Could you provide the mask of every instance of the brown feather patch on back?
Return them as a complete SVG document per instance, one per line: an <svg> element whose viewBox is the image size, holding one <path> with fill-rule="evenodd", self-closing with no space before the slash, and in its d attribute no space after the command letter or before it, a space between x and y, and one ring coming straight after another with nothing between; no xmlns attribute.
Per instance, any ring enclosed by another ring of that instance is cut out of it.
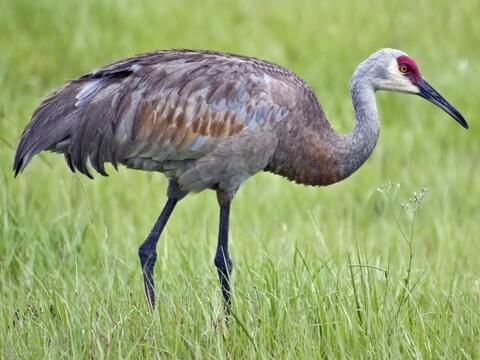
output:
<svg viewBox="0 0 480 360"><path fill-rule="evenodd" d="M14 166L17 173L24 168L34 154L45 149L63 152L71 168L90 176L87 161L100 173L105 175L104 162L127 163L134 157L149 158L156 162L186 159L197 159L212 151L223 139L233 136L247 128L253 128L284 119L296 103L296 90L291 90L287 97L294 96L289 100L276 94L271 84L279 82L295 89L307 86L302 80L286 69L270 63L252 58L216 52L184 50L168 50L143 54L116 62L72 81L45 100L35 112L31 122L24 131L17 150Z"/></svg>

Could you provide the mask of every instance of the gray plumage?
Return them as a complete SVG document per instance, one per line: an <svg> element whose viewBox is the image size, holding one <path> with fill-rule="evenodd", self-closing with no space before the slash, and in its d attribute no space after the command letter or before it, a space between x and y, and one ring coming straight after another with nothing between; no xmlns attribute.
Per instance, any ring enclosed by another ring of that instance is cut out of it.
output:
<svg viewBox="0 0 480 360"><path fill-rule="evenodd" d="M345 179L361 166L374 150L379 133L379 121L374 92L382 89L416 94L425 98L442 108L464 127L468 127L464 117L423 79L414 60L399 50L381 49L357 66L351 81L351 94L356 117L355 127L350 134L339 134L331 128L313 91L302 79L283 67L254 58L211 51L171 50L148 53L119 61L71 81L45 99L35 111L18 144L13 167L16 175L23 170L36 153L47 150L63 153L70 169L92 177L89 164L102 175L106 175L104 164L110 161L116 168L119 163L131 168L163 172L170 180L167 203L152 231L139 250L147 296L153 307L155 300L153 277L157 240L177 202L189 192L210 189L216 190L221 211L218 246L215 258L227 311L230 303L229 277L232 267L228 252L228 223L230 203L240 184L256 173L265 170L284 176L295 182L312 185L326 185Z"/></svg>
<svg viewBox="0 0 480 360"><path fill-rule="evenodd" d="M63 153L70 168L92 177L88 164L105 176L104 162L111 162L115 167L119 164L138 169L162 171L169 177L177 180L184 191L199 191L205 188L224 186L233 191L247 178L257 172L265 169L282 174L296 181L313 184L327 184L341 179L351 172L350 159L355 159L355 167L365 160L366 156L349 157L348 137L338 135L331 129L311 88L297 76L283 67L252 58L215 52L180 50L169 50L140 55L109 65L70 82L47 98L34 113L31 122L22 135L15 158L14 167L16 173L22 170L36 153L45 149ZM315 174L298 167L303 160L317 160ZM377 132L372 130L369 141L374 144ZM338 156L347 161L340 166ZM307 154L317 147L317 154ZM358 143L358 148L363 149L363 143Z"/></svg>

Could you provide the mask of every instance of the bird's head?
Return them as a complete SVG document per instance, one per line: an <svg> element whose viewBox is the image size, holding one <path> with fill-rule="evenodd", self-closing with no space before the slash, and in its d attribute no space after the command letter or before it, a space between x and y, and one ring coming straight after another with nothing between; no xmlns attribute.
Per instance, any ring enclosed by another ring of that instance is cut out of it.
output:
<svg viewBox="0 0 480 360"><path fill-rule="evenodd" d="M370 80L375 90L386 90L414 94L424 98L441 108L453 118L462 126L467 129L468 123L460 112L452 105L423 78L415 60L402 51L394 49L381 49L372 55L359 65L356 72L366 75Z"/></svg>

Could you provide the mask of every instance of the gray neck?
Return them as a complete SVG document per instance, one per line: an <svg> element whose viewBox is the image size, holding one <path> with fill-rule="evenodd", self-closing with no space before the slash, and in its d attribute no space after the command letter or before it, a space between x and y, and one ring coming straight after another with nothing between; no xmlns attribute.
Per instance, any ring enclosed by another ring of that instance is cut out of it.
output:
<svg viewBox="0 0 480 360"><path fill-rule="evenodd" d="M375 90L370 81L358 71L354 73L351 82L351 95L356 118L355 126L352 132L342 136L337 153L339 164L341 164L340 173L342 178L346 178L354 172L368 159L376 145L379 134L379 120L375 96Z"/></svg>
<svg viewBox="0 0 480 360"><path fill-rule="evenodd" d="M267 169L272 172L286 177L299 183L311 185L328 185L339 181L349 176L363 164L372 152L376 144L379 133L379 123L376 105L374 88L369 80L369 76L362 71L363 67L359 66L351 80L351 92L356 118L356 123L353 131L348 134L338 134L330 125L318 104L310 99L302 107L304 115L289 122L283 122L278 126L279 132L279 142ZM284 137L280 134L289 134Z"/></svg>

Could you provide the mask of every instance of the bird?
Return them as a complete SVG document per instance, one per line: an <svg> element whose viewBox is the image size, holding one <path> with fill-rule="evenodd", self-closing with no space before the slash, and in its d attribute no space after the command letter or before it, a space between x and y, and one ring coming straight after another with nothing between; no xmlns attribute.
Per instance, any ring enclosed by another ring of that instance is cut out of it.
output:
<svg viewBox="0 0 480 360"><path fill-rule="evenodd" d="M171 49L154 51L126 58L88 73L68 82L43 100L33 113L31 120L22 133L16 149L13 165L15 177L25 168L34 155L44 150L62 153L69 168L93 179L92 168L102 175L106 175L105 163L110 162L116 169L120 164L129 168L163 173L168 180L166 202L152 229L138 250L146 297L151 309L155 308L154 266L157 258L157 242L175 207L187 194L208 190L215 190L220 211L217 245L214 260L218 275L225 313L231 314L231 277L233 266L228 245L230 206L239 187L250 177L264 171L280 175L296 183L315 186L324 186L338 182L350 176L369 158L377 143L380 125L375 95L378 89L418 95L441 108L467 130L468 124L464 116L424 79L415 60L403 51L385 47L373 53L356 67L350 82L350 90L356 122L351 132L342 134L332 128L312 88L293 72L282 66L252 57L208 50Z"/></svg>

